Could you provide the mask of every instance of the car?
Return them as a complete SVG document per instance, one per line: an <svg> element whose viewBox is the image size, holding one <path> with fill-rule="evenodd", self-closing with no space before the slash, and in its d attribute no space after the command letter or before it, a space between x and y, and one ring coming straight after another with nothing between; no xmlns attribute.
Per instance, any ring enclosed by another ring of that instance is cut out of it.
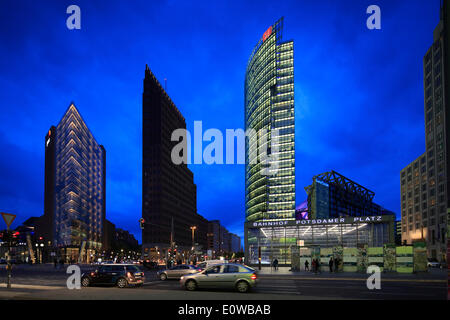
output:
<svg viewBox="0 0 450 320"><path fill-rule="evenodd" d="M83 274L81 280L82 287L86 287L97 284L103 284L114 285L120 288L128 287L129 285L140 286L144 283L145 279L144 272L136 266L132 264L104 264L99 266L95 271L89 272Z"/></svg>
<svg viewBox="0 0 450 320"><path fill-rule="evenodd" d="M208 268L213 265L227 263L229 262L226 260L207 260L197 264L198 265L196 266L202 270L204 270Z"/></svg>
<svg viewBox="0 0 450 320"><path fill-rule="evenodd" d="M242 293L248 292L257 285L258 279L256 272L248 267L239 264L229 263L224 263L211 266L205 270L194 274L185 275L180 278L180 286L189 291L193 291L199 288L233 288Z"/></svg>
<svg viewBox="0 0 450 320"><path fill-rule="evenodd" d="M428 259L427 266L427 267L432 268L439 268L441 267L441 263L440 263L435 259Z"/></svg>
<svg viewBox="0 0 450 320"><path fill-rule="evenodd" d="M180 279L180 277L184 275L196 273L200 271L196 266L191 265L181 264L182 265L177 265L172 267L168 269L162 270L157 272L158 277L162 280L173 279Z"/></svg>

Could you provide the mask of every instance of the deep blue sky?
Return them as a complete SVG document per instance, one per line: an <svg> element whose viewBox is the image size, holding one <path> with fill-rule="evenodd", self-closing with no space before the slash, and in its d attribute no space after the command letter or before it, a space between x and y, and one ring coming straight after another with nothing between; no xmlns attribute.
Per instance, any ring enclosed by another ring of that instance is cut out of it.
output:
<svg viewBox="0 0 450 320"><path fill-rule="evenodd" d="M422 58L432 41L433 31L439 20L439 0L427 1L311 1L176 1L44 1L0 0L0 211L18 214L14 227L30 216L40 216L43 212L44 161L44 136L51 125L56 125L72 100L96 138L107 149L107 218L118 226L132 231L140 242L141 236L137 221L141 215L142 82L146 62L160 80L168 78L167 91L186 118L188 129L193 127L193 120L203 120L203 128L244 128L243 86L246 64L253 47L268 27L281 16L285 16L284 39L294 39L296 123L296 164L297 204L306 198L304 188L315 174L335 170L374 191L376 202L400 214L399 170L424 152ZM229 230L243 236L244 206L244 165L190 165L197 186L198 212L210 219L220 219ZM369 31L366 27L366 8L372 4L380 5L382 13L382 31ZM81 7L81 30L68 30L66 8L73 3Z"/></svg>

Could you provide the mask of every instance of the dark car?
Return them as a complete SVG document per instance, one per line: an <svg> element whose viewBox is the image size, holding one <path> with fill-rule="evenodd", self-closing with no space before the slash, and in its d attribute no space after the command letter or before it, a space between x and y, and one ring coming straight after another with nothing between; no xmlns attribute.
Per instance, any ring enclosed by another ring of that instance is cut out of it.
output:
<svg viewBox="0 0 450 320"><path fill-rule="evenodd" d="M135 265L131 264L105 264L101 265L94 271L82 274L81 283L84 287L87 287L95 284L99 284L106 285L104 284L113 285L122 288L132 285L136 286L140 286L145 282L144 272Z"/></svg>

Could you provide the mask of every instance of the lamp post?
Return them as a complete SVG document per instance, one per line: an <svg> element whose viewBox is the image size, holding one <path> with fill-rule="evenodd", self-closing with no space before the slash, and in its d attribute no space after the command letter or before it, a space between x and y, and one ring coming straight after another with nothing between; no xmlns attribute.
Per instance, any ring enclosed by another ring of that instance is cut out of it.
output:
<svg viewBox="0 0 450 320"><path fill-rule="evenodd" d="M38 263L40 263L39 247L39 244L37 243L35 244L36 248L36 252L37 258Z"/></svg>
<svg viewBox="0 0 450 320"><path fill-rule="evenodd" d="M195 230L198 228L195 226L191 226L190 228L192 231L192 253L194 253L195 239Z"/></svg>

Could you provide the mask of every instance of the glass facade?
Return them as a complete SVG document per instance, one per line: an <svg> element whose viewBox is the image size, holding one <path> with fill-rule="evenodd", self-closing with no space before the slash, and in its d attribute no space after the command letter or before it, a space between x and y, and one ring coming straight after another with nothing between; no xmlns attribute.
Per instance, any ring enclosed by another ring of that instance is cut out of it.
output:
<svg viewBox="0 0 450 320"><path fill-rule="evenodd" d="M293 41L282 42L283 17L274 24L268 28L255 47L248 62L245 79L245 128L247 133L249 129L257 133L265 132L266 139L262 139L263 142L247 139L246 147L246 221L254 221L272 219L295 218L295 145L294 90ZM267 155L277 155L278 168L277 172L271 176L261 174L261 170L267 164L262 161L256 161L261 150L268 150ZM272 143L272 133L278 129L278 139ZM271 148L276 142L276 147L271 154Z"/></svg>
<svg viewBox="0 0 450 320"><path fill-rule="evenodd" d="M330 171L314 176L312 185L305 188L308 195L308 213L311 218L325 218L348 217L357 217L381 215L389 215L393 213L372 201L375 193L334 171Z"/></svg>
<svg viewBox="0 0 450 320"><path fill-rule="evenodd" d="M291 264L291 257L293 250L301 248L305 249L318 248L333 248L337 247L346 248L356 248L363 245L370 247L382 247L384 244L393 243L393 228L394 216L389 217L385 217L381 223L370 223L358 222L354 223L332 224L298 225L275 226L261 227L248 227L246 230L248 238L247 248L248 247L247 255L249 264L258 264L259 254L259 250L261 250L261 263L268 265L276 258L280 264Z"/></svg>
<svg viewBox="0 0 450 320"><path fill-rule="evenodd" d="M53 237L54 245L61 247L73 246L80 247L85 240L85 249L91 248L96 249L101 247L102 243L103 223L105 211L104 205L105 190L104 181L105 149L97 143L75 106L71 104L57 127L47 135L46 148L54 147L54 191L53 209L54 213L53 222Z"/></svg>

